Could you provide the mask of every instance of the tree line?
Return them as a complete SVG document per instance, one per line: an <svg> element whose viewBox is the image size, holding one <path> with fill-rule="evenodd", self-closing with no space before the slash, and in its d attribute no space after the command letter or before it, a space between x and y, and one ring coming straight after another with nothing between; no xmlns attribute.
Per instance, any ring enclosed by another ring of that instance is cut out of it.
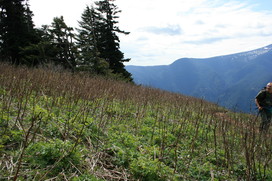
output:
<svg viewBox="0 0 272 181"><path fill-rule="evenodd" d="M112 76L130 81L132 81L131 74L125 70L124 62L131 60L124 58L124 53L120 51L120 42L118 34L128 34L130 33L119 29L117 25L120 11L114 3L114 0L103 0L95 1L92 6L87 6L83 12L79 23L79 27L75 29L67 25L64 20L63 16L59 17L55 17L50 25L44 25L40 28L36 28L32 19L33 15L28 0L0 0L0 61L5 62L9 62L15 65L25 65L34 67L41 65L54 64L73 71L85 71L90 73L108 76Z"/></svg>

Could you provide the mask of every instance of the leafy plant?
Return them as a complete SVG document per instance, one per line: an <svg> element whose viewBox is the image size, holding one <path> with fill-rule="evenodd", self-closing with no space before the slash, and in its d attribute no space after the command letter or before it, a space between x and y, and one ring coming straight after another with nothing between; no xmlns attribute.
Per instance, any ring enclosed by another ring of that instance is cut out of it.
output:
<svg viewBox="0 0 272 181"><path fill-rule="evenodd" d="M49 69L29 69L21 67L14 67L4 64L0 64L0 93L0 104L1 108L0 115L0 179L5 180L17 180L26 178L36 180L56 179L61 180L85 179L122 180L269 180L271 176L271 160L272 146L271 132L263 133L259 132L256 117L246 114L234 113L205 101L159 90L106 79L99 77L90 77L85 75Z"/></svg>
<svg viewBox="0 0 272 181"><path fill-rule="evenodd" d="M130 165L131 172L132 172L135 178L142 180L150 181L155 180L159 181L168 180L177 180L177 179L173 173L173 170L165 165L157 159L154 160L149 157L145 156L141 156L131 161L131 164Z"/></svg>
<svg viewBox="0 0 272 181"><path fill-rule="evenodd" d="M42 169L43 168L52 167L52 171L51 175L53 175L62 171L68 171L72 169L73 170L75 166L79 165L81 160L81 156L80 152L78 148L74 148L74 145L68 141L62 141L57 139L55 140L51 140L48 142L40 142L34 143L29 146L26 151L26 155L25 160L29 163L31 167L36 168Z"/></svg>

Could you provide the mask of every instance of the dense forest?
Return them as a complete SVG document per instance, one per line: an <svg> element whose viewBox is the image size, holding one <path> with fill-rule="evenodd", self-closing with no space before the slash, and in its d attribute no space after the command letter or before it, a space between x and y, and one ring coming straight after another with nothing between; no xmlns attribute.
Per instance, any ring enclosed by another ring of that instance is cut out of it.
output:
<svg viewBox="0 0 272 181"><path fill-rule="evenodd" d="M129 34L129 32L120 30L117 25L120 11L113 1L103 0L97 1L92 5L86 7L82 14L79 23L79 28L75 29L66 24L63 16L54 18L51 25L44 25L40 28L36 28L32 19L33 15L29 5L28 0L0 0L0 61L5 62L9 62L15 65L26 65L31 67L52 65L61 67L73 71L85 71L92 74L96 74L108 76L128 81L132 81L131 75L124 67L124 62L127 62L131 59L126 59L120 50L118 34Z"/></svg>

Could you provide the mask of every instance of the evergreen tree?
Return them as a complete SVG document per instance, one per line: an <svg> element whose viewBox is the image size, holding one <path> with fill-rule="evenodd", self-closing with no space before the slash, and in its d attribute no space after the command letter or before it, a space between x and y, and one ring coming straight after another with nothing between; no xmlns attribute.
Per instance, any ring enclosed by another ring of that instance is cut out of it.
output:
<svg viewBox="0 0 272 181"><path fill-rule="evenodd" d="M24 50L22 51L23 57L23 61L33 66L36 65L47 64L54 63L54 62L56 59L58 52L58 50L54 44L54 39L50 32L49 33L50 26L46 25L43 25L42 28L38 29L37 28L37 33L40 38L40 40L38 43L34 44L32 44L22 49Z"/></svg>
<svg viewBox="0 0 272 181"><path fill-rule="evenodd" d="M57 17L53 19L53 22L48 30L49 32L48 38L49 36L54 47L54 48L57 52L54 62L61 65L65 68L71 69L74 70L76 66L76 61L75 59L77 51L74 41L75 36L73 33L73 28L67 26L64 20L63 15L59 18Z"/></svg>
<svg viewBox="0 0 272 181"><path fill-rule="evenodd" d="M24 14L25 18L24 18L25 20L27 31L30 36L29 38L32 39L30 38L34 39L30 42L35 42L39 41L39 38L35 28L33 27L35 26L33 21L32 18L34 16L32 10L31 12L30 7L28 1L29 0L25 0L25 10Z"/></svg>
<svg viewBox="0 0 272 181"><path fill-rule="evenodd" d="M131 74L127 72L123 63L128 61L131 59L124 59L124 55L120 50L120 44L119 46L120 41L117 35L117 33L125 34L129 34L129 32L121 31L117 25L116 24L118 23L117 19L120 18L116 15L121 12L117 7L116 5L112 3L111 4L109 0L101 0L94 3L97 5L96 9L100 16L101 17L99 23L96 25L99 36L97 38L97 48L100 53L100 57L104 59L109 63L109 67L113 72L113 73L121 76L130 81L132 81ZM115 0L111 0L112 2Z"/></svg>
<svg viewBox="0 0 272 181"><path fill-rule="evenodd" d="M36 33L32 19L33 14L30 9L28 4L28 0L0 0L0 55L1 61L8 61L18 65L22 63L22 58L23 56L21 51L24 47L28 46L32 43L36 43L40 40Z"/></svg>
<svg viewBox="0 0 272 181"><path fill-rule="evenodd" d="M77 65L80 70L83 70L98 74L107 75L110 73L109 64L102 58L100 58L100 54L98 50L97 44L97 40L99 36L99 33L97 28L99 25L99 20L101 19L100 15L96 12L94 8L92 7L87 6L81 17L81 21L79 21L79 26L77 38L77 43L79 50L78 58L77 61Z"/></svg>
<svg viewBox="0 0 272 181"><path fill-rule="evenodd" d="M118 23L115 19L119 17L115 15L120 12L115 5L104 0L96 2L96 7L87 7L82 15L82 19L79 23L80 28L78 30L77 42L79 49L78 66L87 69L91 70L93 72L101 74L108 74L111 72L115 76L123 78L127 80L132 81L131 74L127 72L124 66L123 62L129 61L131 59L124 59L124 54L119 50L120 46L119 43L120 41L116 33L130 34L127 32L122 31L115 25Z"/></svg>

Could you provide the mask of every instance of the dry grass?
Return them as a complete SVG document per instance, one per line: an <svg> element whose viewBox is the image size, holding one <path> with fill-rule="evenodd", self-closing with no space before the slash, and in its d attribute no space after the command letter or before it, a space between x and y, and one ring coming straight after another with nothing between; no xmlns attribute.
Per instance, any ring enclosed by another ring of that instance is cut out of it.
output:
<svg viewBox="0 0 272 181"><path fill-rule="evenodd" d="M132 175L124 168L116 166L111 160L115 159L103 148L107 143L106 139L101 137L103 133L110 138L108 127L125 124L135 137L140 136L147 120L152 119L152 123L149 133L148 142L152 143L158 139L158 134L161 141L158 147L159 152L153 155L154 159L158 159L165 163L171 151L173 157L169 166L177 174L182 171L187 172L193 167L195 160L204 160L214 154L213 166L209 170L212 179L220 175L229 175L229 178L237 178L249 180L256 179L265 179L268 173L271 174L272 141L270 132L265 134L258 131L258 120L252 115L233 113L214 104L195 98L147 87L140 86L111 79L77 73L76 74L53 68L43 68L31 69L24 67L15 67L1 63L0 67L1 112L1 118L6 120L7 127L23 131L22 139L19 145L5 144L4 149L8 150L14 147L19 149L18 154L14 156L1 152L0 170L8 172L13 176L4 178L17 180L23 169L26 173L30 172L24 163L25 151L33 142L51 139L45 136L46 131L42 126L53 118L47 115L53 114L55 107L67 112L69 118L63 123L57 123L58 133L63 140L74 140L74 148L81 143L81 138L86 128L86 124L90 118L95 121L91 122L98 128L95 141L86 136L84 144L90 151L85 167L90 173L107 180L128 180ZM81 169L74 165L75 173L68 176L65 172L61 172L62 178L67 180L79 174ZM180 154L186 148L191 155L197 155L196 158L181 158ZM231 177L238 169L238 164L243 165L240 176ZM173 142L168 141L169 134L176 136ZM36 112L37 105L43 106L43 111ZM71 130L79 125L83 125L79 128L76 134ZM45 178L53 167L39 177ZM179 168L182 159L186 168ZM180 177L184 179L190 179L189 176ZM6 128L1 127L3 134ZM220 169L225 168L225 173ZM140 146L138 150L144 149Z"/></svg>

